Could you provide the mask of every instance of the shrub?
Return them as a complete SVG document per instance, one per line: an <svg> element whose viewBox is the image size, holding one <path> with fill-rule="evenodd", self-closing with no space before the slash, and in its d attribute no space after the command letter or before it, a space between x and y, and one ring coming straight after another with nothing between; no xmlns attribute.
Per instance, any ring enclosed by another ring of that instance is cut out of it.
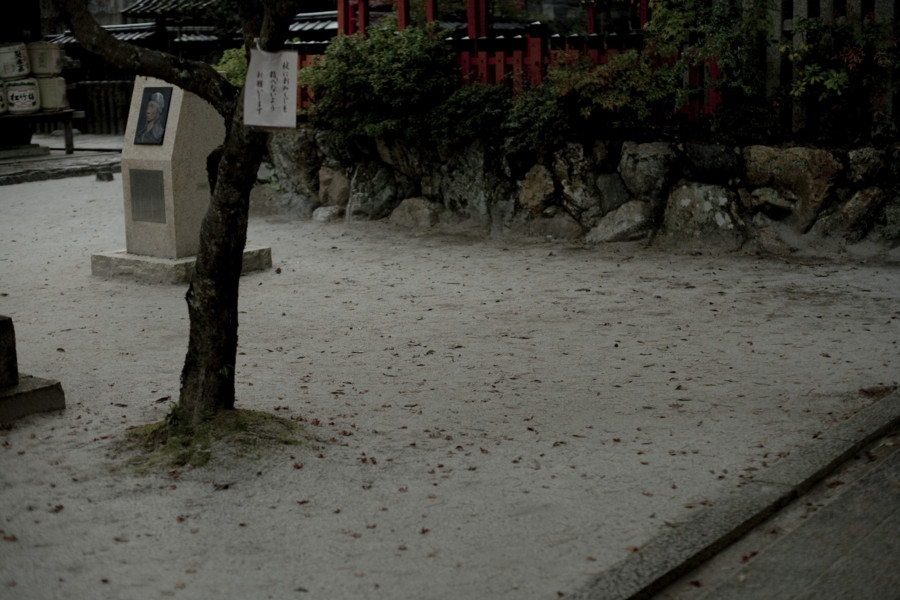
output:
<svg viewBox="0 0 900 600"><path fill-rule="evenodd" d="M615 137L619 133L662 129L670 122L675 111L681 87L681 74L665 63L652 61L647 54L633 50L610 56L608 63L595 66L587 59L565 60L552 67L541 85L518 96L504 125L507 151L548 153L559 147L564 141L601 136Z"/></svg>
<svg viewBox="0 0 900 600"><path fill-rule="evenodd" d="M458 78L448 49L441 37L423 28L410 27L401 32L395 31L395 23L390 21L369 29L367 36L355 35L340 36L330 44L322 61L300 71L300 82L311 89L315 102L309 114L311 121L318 126L335 130L349 137L392 137L404 139L417 139L427 134L430 114L458 87Z"/></svg>
<svg viewBox="0 0 900 600"><path fill-rule="evenodd" d="M227 80L233 85L239 87L244 85L246 78L248 67L245 46L240 48L228 49L224 51L222 58L213 68L224 73Z"/></svg>
<svg viewBox="0 0 900 600"><path fill-rule="evenodd" d="M790 95L805 104L810 117L810 128L818 129L827 136L838 141L855 142L869 139L879 128L885 116L884 101L889 95L897 92L900 85L900 50L894 33L889 24L867 19L861 22L852 15L827 20L817 19L799 19L797 26L800 42L782 45L782 50L795 68L795 79L790 90Z"/></svg>
<svg viewBox="0 0 900 600"><path fill-rule="evenodd" d="M479 137L489 144L497 144L500 140L502 122L506 119L512 104L512 93L509 87L497 85L470 84L459 87L443 102L434 109L430 121L429 137L434 144L456 145L463 144Z"/></svg>

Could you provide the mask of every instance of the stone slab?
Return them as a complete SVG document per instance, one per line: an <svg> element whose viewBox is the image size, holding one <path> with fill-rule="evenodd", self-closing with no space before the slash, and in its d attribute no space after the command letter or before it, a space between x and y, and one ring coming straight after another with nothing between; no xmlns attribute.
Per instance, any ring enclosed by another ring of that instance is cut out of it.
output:
<svg viewBox="0 0 900 600"><path fill-rule="evenodd" d="M0 423L6 423L15 419L34 413L65 409L65 397L60 382L20 374L18 384L0 389Z"/></svg>
<svg viewBox="0 0 900 600"><path fill-rule="evenodd" d="M671 533L659 536L623 561L593 579L590 583L570 596L579 600L605 600L611 598L626 598L633 600L652 597L660 590L734 541L823 478L838 464L866 445L900 425L900 392L894 392L824 432L794 456L779 462L770 470L739 489L737 498L730 502L722 502L707 509L688 522L677 525ZM751 598L773 597L765 594Z"/></svg>
<svg viewBox="0 0 900 600"><path fill-rule="evenodd" d="M799 527L764 551L738 573L711 591L710 598L734 600L749 600L780 597L797 599L884 598L896 597L896 586L899 581L896 550L900 550L900 472L900 453L895 453L883 463L856 482L833 502L809 515Z"/></svg>
<svg viewBox="0 0 900 600"><path fill-rule="evenodd" d="M178 284L188 283L192 278L195 256L175 259L169 259L128 253L125 249L93 254L91 258L91 275L107 278L127 278L147 283ZM242 273L265 270L272 267L271 248L265 247L248 247L244 249Z"/></svg>
<svg viewBox="0 0 900 600"><path fill-rule="evenodd" d="M49 148L33 144L17 146L0 149L0 159L27 157L31 157L48 155L50 152Z"/></svg>
<svg viewBox="0 0 900 600"><path fill-rule="evenodd" d="M752 482L742 487L735 497L705 509L688 522L674 524L671 531L657 537L610 570L597 577L588 585L570 596L579 600L594 600L651 598L654 592L675 580L680 574L708 559L792 500L796 493L787 485Z"/></svg>

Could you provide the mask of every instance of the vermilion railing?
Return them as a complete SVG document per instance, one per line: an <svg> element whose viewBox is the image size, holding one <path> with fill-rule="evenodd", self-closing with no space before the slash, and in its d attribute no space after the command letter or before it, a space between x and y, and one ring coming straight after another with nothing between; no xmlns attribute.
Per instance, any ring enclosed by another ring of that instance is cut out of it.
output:
<svg viewBox="0 0 900 600"><path fill-rule="evenodd" d="M464 83L473 83L511 85L517 89L538 85L544 80L548 67L560 60L561 56L573 57L582 56L589 57L595 65L605 64L611 56L626 48L640 46L640 34L635 34L629 39L610 43L611 36L605 39L596 32L595 5L589 0L583 2L586 12L588 37L576 36L565 38L550 35L546 28L536 23L523 34L512 37L491 37L488 23L487 0L467 0L467 37L452 41L456 49L458 63ZM716 63L708 63L703 66L691 69L687 76L687 86L698 91L682 110L692 120L697 120L701 114L711 114L721 102L721 95L714 87L703 84L720 79L720 72ZM338 35L364 33L369 23L369 9L367 0L337 0ZM409 0L396 0L398 27L401 31L410 25ZM640 0L638 10L640 30L649 19L648 0ZM437 13L437 0L426 0L425 10L427 22L435 22ZM308 91L301 87L298 94L298 108L308 108L313 100ZM300 68L313 64L321 54L306 54L299 52Z"/></svg>

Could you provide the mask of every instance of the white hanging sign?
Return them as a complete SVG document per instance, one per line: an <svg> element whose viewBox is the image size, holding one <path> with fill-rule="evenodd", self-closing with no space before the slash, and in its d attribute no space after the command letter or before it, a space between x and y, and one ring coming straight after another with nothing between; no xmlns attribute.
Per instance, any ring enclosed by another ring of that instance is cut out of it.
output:
<svg viewBox="0 0 900 600"><path fill-rule="evenodd" d="M297 69L298 59L296 51L287 51L271 53L252 48L250 58L244 92L244 125L296 128L297 82Z"/></svg>

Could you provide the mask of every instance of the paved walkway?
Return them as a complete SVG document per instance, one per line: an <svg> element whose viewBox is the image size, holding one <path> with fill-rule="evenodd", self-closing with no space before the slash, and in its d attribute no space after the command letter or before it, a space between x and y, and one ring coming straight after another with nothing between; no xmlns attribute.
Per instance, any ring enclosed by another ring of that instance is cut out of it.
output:
<svg viewBox="0 0 900 600"><path fill-rule="evenodd" d="M828 598L879 599L897 597L900 581L900 458L897 429L900 424L900 395L896 391L824 432L818 453L784 459L751 484L734 502L718 504L700 513L693 522L655 540L566 597L602 600L620 598L657 598L670 600ZM75 155L61 153L62 141L51 136L36 136L34 142L59 148L44 157L0 160L0 185L118 169L121 138L105 136L75 136Z"/></svg>

